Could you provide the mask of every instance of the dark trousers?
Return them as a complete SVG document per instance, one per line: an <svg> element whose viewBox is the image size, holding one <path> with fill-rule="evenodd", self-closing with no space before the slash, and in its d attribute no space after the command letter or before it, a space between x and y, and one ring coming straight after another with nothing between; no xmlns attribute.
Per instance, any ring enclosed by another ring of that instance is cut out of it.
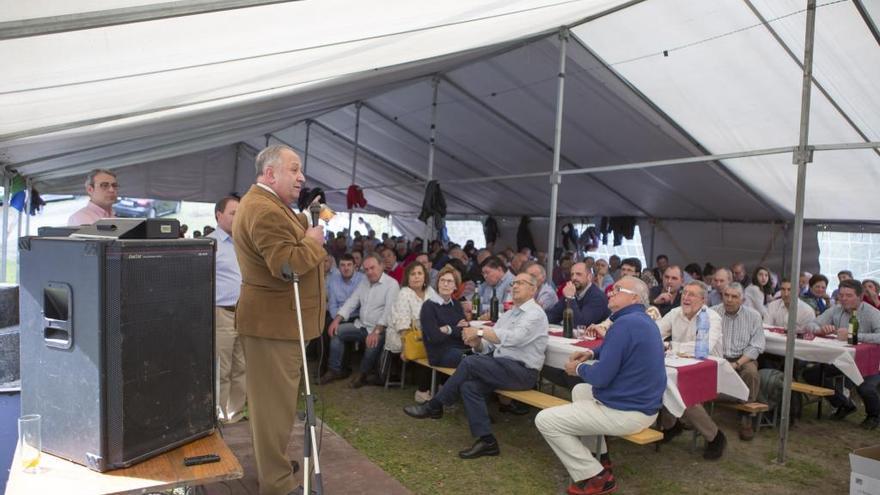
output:
<svg viewBox="0 0 880 495"><path fill-rule="evenodd" d="M464 405L471 432L474 438L492 434L486 400L494 390L528 390L535 386L538 376L538 370L529 369L519 362L513 360L483 355L469 355L462 359L455 372L447 381L435 398L445 406L453 405L460 397Z"/></svg>
<svg viewBox="0 0 880 495"><path fill-rule="evenodd" d="M880 415L880 398L877 388L880 383L880 374L865 377L863 383L857 387L857 391L864 402L867 416L876 416ZM806 381L813 385L822 386L834 389L833 378L843 374L834 366L825 364L820 364L804 371L803 376ZM835 395L829 398L829 402L835 407L840 407L846 405L852 405L852 401L844 396L841 390L835 389ZM851 380L845 379L846 386L850 387L854 385ZM820 377L824 371L825 383L821 383Z"/></svg>
<svg viewBox="0 0 880 495"><path fill-rule="evenodd" d="M468 348L449 347L440 355L439 359L435 361L431 361L429 356L429 362L432 366L436 366L454 368L458 366L465 354L471 350ZM416 381L418 385L418 390L424 392L429 390L431 382L431 374L429 368L419 367L418 368ZM437 377L441 379L441 383L445 383L445 379L441 377Z"/></svg>

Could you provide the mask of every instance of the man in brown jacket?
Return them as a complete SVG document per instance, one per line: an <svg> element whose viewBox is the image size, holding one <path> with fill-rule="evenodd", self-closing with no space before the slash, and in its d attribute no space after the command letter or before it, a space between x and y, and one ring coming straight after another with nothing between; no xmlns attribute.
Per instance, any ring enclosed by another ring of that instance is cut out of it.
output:
<svg viewBox="0 0 880 495"><path fill-rule="evenodd" d="M260 152L256 159L256 182L241 200L233 224L233 239L242 277L242 287L235 316L237 331L241 337L248 368L246 384L257 471L261 495L286 495L295 489L296 483L286 449L296 415L302 361L293 286L284 276L285 267L298 275L304 337L308 340L318 336L323 327L326 302L323 263L326 254L322 227L310 227L307 216L293 213L289 205L295 204L305 180L299 156L287 146L272 145Z"/></svg>

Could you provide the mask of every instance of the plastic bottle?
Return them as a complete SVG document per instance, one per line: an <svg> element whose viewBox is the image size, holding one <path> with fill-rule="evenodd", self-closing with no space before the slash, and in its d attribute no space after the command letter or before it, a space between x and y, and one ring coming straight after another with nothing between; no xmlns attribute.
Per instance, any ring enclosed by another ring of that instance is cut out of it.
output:
<svg viewBox="0 0 880 495"><path fill-rule="evenodd" d="M509 310L513 309L514 304L512 294L510 290L508 290L507 293L504 298L503 303L503 308L504 312L511 311Z"/></svg>
<svg viewBox="0 0 880 495"><path fill-rule="evenodd" d="M707 358L709 354L709 335L710 325L709 316L705 307L703 307L697 315L697 324L695 350L695 357L702 360Z"/></svg>

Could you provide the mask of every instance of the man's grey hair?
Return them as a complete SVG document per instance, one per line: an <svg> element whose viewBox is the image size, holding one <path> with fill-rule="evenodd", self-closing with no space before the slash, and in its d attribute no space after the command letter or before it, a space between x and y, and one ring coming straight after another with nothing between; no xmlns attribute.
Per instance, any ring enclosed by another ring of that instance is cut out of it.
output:
<svg viewBox="0 0 880 495"><path fill-rule="evenodd" d="M728 284L724 290L732 289L736 291L742 296L744 292L743 285L738 282L730 282L732 283Z"/></svg>
<svg viewBox="0 0 880 495"><path fill-rule="evenodd" d="M380 255L376 252L372 252L364 256L361 263L362 266L367 259L372 259L376 261L379 265L381 268L384 264L384 261L382 260Z"/></svg>
<svg viewBox="0 0 880 495"><path fill-rule="evenodd" d="M111 176L115 179L117 177L116 173L106 169L97 168L90 171L87 175L85 183L85 187L94 186L94 181L95 177L99 174L106 174Z"/></svg>
<svg viewBox="0 0 880 495"><path fill-rule="evenodd" d="M542 276L546 280L547 275L546 270L541 264L535 261L530 260L524 263L521 267L521 272L525 273L527 269L533 266L537 266Z"/></svg>
<svg viewBox="0 0 880 495"><path fill-rule="evenodd" d="M291 152L296 153L291 147L281 144L277 144L275 145L271 145L260 151L255 160L255 169L257 177L262 176L267 168L276 166L280 162L281 158L282 152L286 150Z"/></svg>
<svg viewBox="0 0 880 495"><path fill-rule="evenodd" d="M626 276L621 278L618 282L623 281L629 281L632 285L632 289L639 298L641 304L647 307L650 306L649 289L646 283L638 277L632 276Z"/></svg>
<svg viewBox="0 0 880 495"><path fill-rule="evenodd" d="M528 278L530 282L534 287L538 288L538 285L537 278L531 274L523 272L522 275L526 275Z"/></svg>
<svg viewBox="0 0 880 495"><path fill-rule="evenodd" d="M708 290L708 286L704 283L700 281L696 280L692 280L692 281L685 284L685 287L690 286L697 287L700 293L700 297L705 300L707 296Z"/></svg>
<svg viewBox="0 0 880 495"><path fill-rule="evenodd" d="M716 269L716 274L720 272L725 272L728 280L733 280L733 276L731 271L727 268L723 267L719 267L721 268Z"/></svg>

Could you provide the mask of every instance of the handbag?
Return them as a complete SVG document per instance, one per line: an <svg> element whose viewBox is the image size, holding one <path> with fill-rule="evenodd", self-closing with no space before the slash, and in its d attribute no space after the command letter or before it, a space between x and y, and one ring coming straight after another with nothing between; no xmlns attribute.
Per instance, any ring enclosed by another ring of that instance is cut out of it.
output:
<svg viewBox="0 0 880 495"><path fill-rule="evenodd" d="M411 361L428 358L427 357L426 349L424 344L422 331L413 325L411 328L405 331L402 336L402 347L401 356L404 361Z"/></svg>

